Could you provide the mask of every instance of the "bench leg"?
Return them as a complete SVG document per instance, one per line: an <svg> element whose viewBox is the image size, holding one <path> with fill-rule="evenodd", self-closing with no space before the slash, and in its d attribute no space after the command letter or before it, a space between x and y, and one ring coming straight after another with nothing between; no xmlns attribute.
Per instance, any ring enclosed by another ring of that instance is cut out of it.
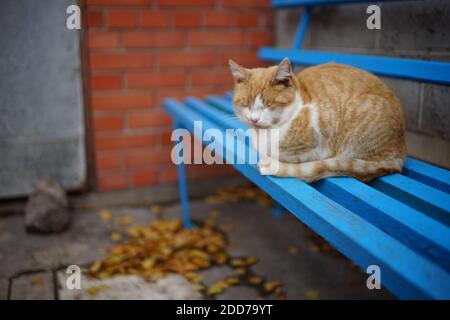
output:
<svg viewBox="0 0 450 320"><path fill-rule="evenodd" d="M194 226L191 220L190 214L189 201L188 190L186 178L185 165L183 161L179 161L181 162L177 166L178 179L179 187L179 193L182 210L182 218L184 227L189 229ZM179 124L175 122L174 125L174 129L183 128Z"/></svg>

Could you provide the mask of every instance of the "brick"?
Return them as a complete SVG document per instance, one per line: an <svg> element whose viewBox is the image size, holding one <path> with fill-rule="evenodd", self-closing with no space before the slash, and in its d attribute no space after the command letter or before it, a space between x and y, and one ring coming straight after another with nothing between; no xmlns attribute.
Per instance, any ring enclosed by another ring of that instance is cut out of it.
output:
<svg viewBox="0 0 450 320"><path fill-rule="evenodd" d="M97 170L106 170L117 169L121 167L121 157L119 154L115 153L109 153L107 154L97 154L95 159L96 167Z"/></svg>
<svg viewBox="0 0 450 320"><path fill-rule="evenodd" d="M244 1L240 0L221 0L220 5L225 8L229 7L234 8L270 8L271 6L271 1L269 0L248 0Z"/></svg>
<svg viewBox="0 0 450 320"><path fill-rule="evenodd" d="M183 86L185 83L185 73L181 72L131 72L126 75L126 86L129 88L153 88L170 87Z"/></svg>
<svg viewBox="0 0 450 320"><path fill-rule="evenodd" d="M91 89L94 90L109 90L120 89L121 85L121 77L118 75L92 75L91 78Z"/></svg>
<svg viewBox="0 0 450 320"><path fill-rule="evenodd" d="M103 16L101 11L97 10L88 10L87 13L87 26L90 27L101 27L103 24Z"/></svg>
<svg viewBox="0 0 450 320"><path fill-rule="evenodd" d="M215 94L220 94L213 85L212 87L208 82L208 85L202 86L197 86L189 89L183 88L176 88L172 89L159 90L159 94L158 105L162 104L164 99L169 98L175 98L179 100L184 100L185 97L190 96L202 98L208 95ZM231 88L227 88L228 91Z"/></svg>
<svg viewBox="0 0 450 320"><path fill-rule="evenodd" d="M201 25L201 17L200 13L194 12L177 12L173 15L174 19L174 23L175 27L197 27Z"/></svg>
<svg viewBox="0 0 450 320"><path fill-rule="evenodd" d="M258 13L252 13L240 13L237 15L235 24L239 27L258 27L259 25L259 17Z"/></svg>
<svg viewBox="0 0 450 320"><path fill-rule="evenodd" d="M160 53L159 62L161 67L202 67L213 66L214 62L215 56L213 52L190 52L174 51L169 52L164 52Z"/></svg>
<svg viewBox="0 0 450 320"><path fill-rule="evenodd" d="M124 125L123 117L119 115L95 115L93 121L93 125L94 131L98 132L101 131L108 131L121 130L123 129Z"/></svg>
<svg viewBox="0 0 450 320"><path fill-rule="evenodd" d="M157 27L168 27L169 23L169 17L167 13L163 12L147 11L143 11L140 16L141 26L144 27L156 28Z"/></svg>
<svg viewBox="0 0 450 320"><path fill-rule="evenodd" d="M160 31L162 32L127 32L123 35L123 39L125 47L132 48L150 48L173 47L180 47L184 45L184 36L182 32Z"/></svg>
<svg viewBox="0 0 450 320"><path fill-rule="evenodd" d="M102 191L116 189L122 189L128 187L128 174L124 172L104 173L100 172L97 176L98 180L98 188Z"/></svg>
<svg viewBox="0 0 450 320"><path fill-rule="evenodd" d="M192 84L195 85L218 84L227 84L231 85L232 83L232 78L231 74L229 70L225 70L221 71L200 71L192 72Z"/></svg>
<svg viewBox="0 0 450 320"><path fill-rule="evenodd" d="M172 146L171 136L172 134L172 130L169 130L159 133L158 140L160 145L165 146Z"/></svg>
<svg viewBox="0 0 450 320"><path fill-rule="evenodd" d="M214 3L214 0L157 0L158 5L161 6L180 7L184 6L185 7L213 7Z"/></svg>
<svg viewBox="0 0 450 320"><path fill-rule="evenodd" d="M109 11L107 15L107 23L108 27L132 28L137 26L137 16L135 12L122 10L118 11L119 10L115 10L113 11Z"/></svg>
<svg viewBox="0 0 450 320"><path fill-rule="evenodd" d="M203 31L193 31L188 34L188 45L195 47L215 47L238 46L242 46L244 43L244 33L237 31L225 32Z"/></svg>
<svg viewBox="0 0 450 320"><path fill-rule="evenodd" d="M259 17L257 13L253 12L241 12L237 13L231 12L207 12L205 15L205 27L211 28L212 27L257 27L259 24Z"/></svg>
<svg viewBox="0 0 450 320"><path fill-rule="evenodd" d="M145 111L134 111L129 113L128 118L128 126L131 128L143 128L162 127L167 126L171 124L171 118L165 112Z"/></svg>
<svg viewBox="0 0 450 320"><path fill-rule="evenodd" d="M154 169L144 169L140 170L136 170L132 172L132 185L136 187L154 184L158 182L158 175L156 170Z"/></svg>
<svg viewBox="0 0 450 320"><path fill-rule="evenodd" d="M128 149L133 148L137 148L152 147L155 143L156 139L154 134L136 134L132 135L120 134L104 136L97 136L95 139L95 147L97 151L112 150Z"/></svg>
<svg viewBox="0 0 450 320"><path fill-rule="evenodd" d="M159 178L161 183L168 183L178 181L178 176L176 166L172 165L173 166L168 166L164 167L164 169L160 171L160 176Z"/></svg>
<svg viewBox="0 0 450 320"><path fill-rule="evenodd" d="M235 25L236 18L236 14L229 12L208 12L205 14L204 21L205 27L230 27Z"/></svg>
<svg viewBox="0 0 450 320"><path fill-rule="evenodd" d="M147 68L153 65L152 57L151 53L91 53L90 58L90 65L91 69L111 69L134 68Z"/></svg>
<svg viewBox="0 0 450 320"><path fill-rule="evenodd" d="M238 51L233 50L232 52L224 52L220 53L219 58L219 65L224 66L228 66L228 61L231 59L243 66L246 67L250 68L260 66L262 63L257 56L257 52L255 50L247 51Z"/></svg>
<svg viewBox="0 0 450 320"><path fill-rule="evenodd" d="M146 93L126 93L122 94L108 94L96 95L92 96L92 106L94 110L109 110L141 108L151 107L153 103L153 95Z"/></svg>
<svg viewBox="0 0 450 320"><path fill-rule="evenodd" d="M122 6L145 6L150 4L151 0L85 0L86 4L89 5L103 5Z"/></svg>
<svg viewBox="0 0 450 320"><path fill-rule="evenodd" d="M272 27L273 25L273 16L274 16L273 12L269 12L264 14L264 23L265 27Z"/></svg>
<svg viewBox="0 0 450 320"><path fill-rule="evenodd" d="M91 48L114 48L118 47L119 43L119 37L118 33L112 32L93 31L89 31L88 34L88 47Z"/></svg>
<svg viewBox="0 0 450 320"><path fill-rule="evenodd" d="M124 152L124 166L128 168L134 168L138 167L147 166L166 164L172 163L171 160L171 152L172 148L166 147L165 148L149 150L132 150Z"/></svg>
<svg viewBox="0 0 450 320"><path fill-rule="evenodd" d="M249 45L253 47L257 47L267 45L272 45L273 41L273 36L271 32L251 32L249 36Z"/></svg>

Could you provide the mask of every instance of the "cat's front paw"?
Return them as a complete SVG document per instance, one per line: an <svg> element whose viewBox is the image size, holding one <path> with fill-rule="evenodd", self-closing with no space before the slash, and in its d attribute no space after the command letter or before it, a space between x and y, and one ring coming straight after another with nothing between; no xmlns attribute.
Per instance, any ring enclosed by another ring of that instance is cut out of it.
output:
<svg viewBox="0 0 450 320"><path fill-rule="evenodd" d="M261 159L258 163L259 171L261 175L276 175L279 169L280 164L278 160L269 157Z"/></svg>

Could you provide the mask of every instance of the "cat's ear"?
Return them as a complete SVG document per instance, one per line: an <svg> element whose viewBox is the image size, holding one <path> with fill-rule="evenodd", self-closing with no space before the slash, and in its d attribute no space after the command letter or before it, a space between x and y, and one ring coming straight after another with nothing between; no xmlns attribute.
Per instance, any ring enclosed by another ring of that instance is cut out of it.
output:
<svg viewBox="0 0 450 320"><path fill-rule="evenodd" d="M232 74L236 82L241 82L245 79L247 75L247 71L243 67L239 65L235 62L233 60L229 60L229 63Z"/></svg>
<svg viewBox="0 0 450 320"><path fill-rule="evenodd" d="M278 66L277 69L275 76L275 80L280 82L284 82L289 80L291 77L293 73L292 72L292 68L290 60L286 57L281 62Z"/></svg>

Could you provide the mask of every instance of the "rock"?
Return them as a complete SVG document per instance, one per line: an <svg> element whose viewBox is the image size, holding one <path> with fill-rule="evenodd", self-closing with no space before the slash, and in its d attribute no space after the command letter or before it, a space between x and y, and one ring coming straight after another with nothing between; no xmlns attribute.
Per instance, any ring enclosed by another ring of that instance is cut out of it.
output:
<svg viewBox="0 0 450 320"><path fill-rule="evenodd" d="M25 210L25 220L26 230L30 232L43 233L54 233L66 230L70 222L70 214L68 204L68 200L64 189L58 182L48 179L39 179L35 184L35 188L28 201Z"/></svg>

